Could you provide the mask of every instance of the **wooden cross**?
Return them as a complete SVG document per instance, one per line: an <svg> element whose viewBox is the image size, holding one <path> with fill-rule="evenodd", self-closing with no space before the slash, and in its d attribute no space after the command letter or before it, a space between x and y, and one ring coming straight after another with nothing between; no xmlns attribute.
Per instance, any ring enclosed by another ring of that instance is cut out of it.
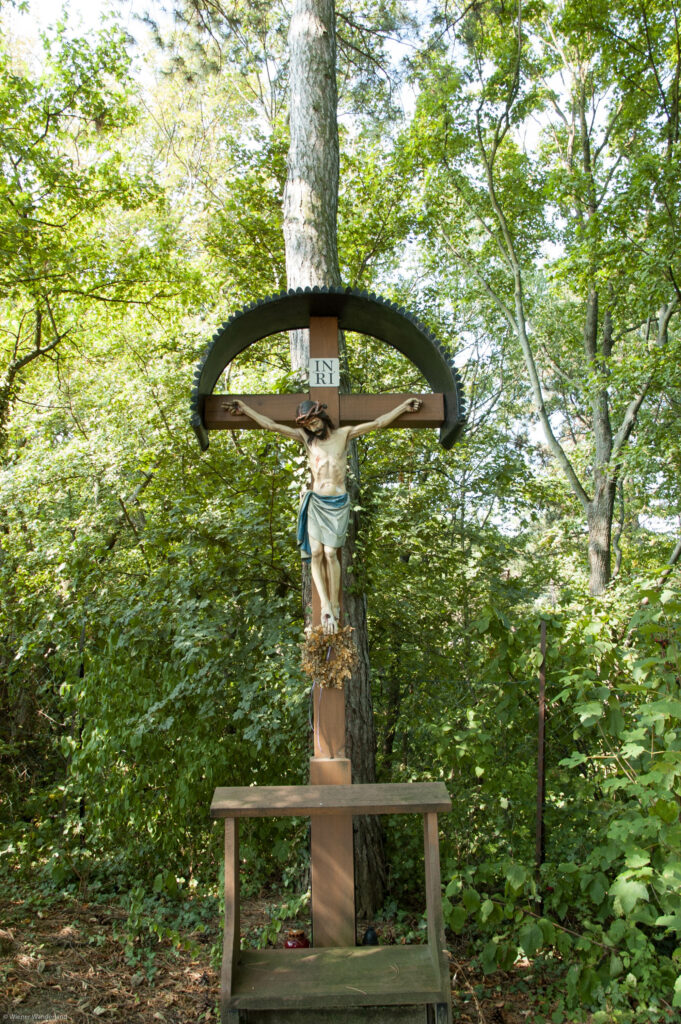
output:
<svg viewBox="0 0 681 1024"><path fill-rule="evenodd" d="M417 428L441 427L449 421L448 448L463 426L463 407L457 373L450 367L450 378L441 370L427 345L438 345L419 325L422 337L413 334L415 321L410 321L398 343L389 342L404 351L418 353L418 361L448 383L449 393L370 395L339 395L338 316L309 314L310 348L310 394L280 395L217 395L201 393L201 387L213 389L220 360L211 367L211 348L197 374L194 398L194 426L202 446L207 447L207 429L259 429L253 420L230 411L230 402L239 398L256 411L277 422L296 427L296 408L306 398L324 403L334 427L368 422L393 409L407 398L418 397L422 403L419 410L399 417L390 426ZM311 818L311 873L313 940L315 946L355 946L353 829L351 813ZM351 764L345 756L345 704L344 691L313 685L314 756L310 760L310 785L350 784ZM230 356L252 343L259 331L253 327L245 332L246 342L239 335L229 351ZM352 295L362 316L376 304L375 298ZM394 316L395 307L385 305L387 326L398 334L402 322ZM312 623L320 625L320 601L313 583ZM279 329L302 325L290 318ZM323 298L343 300L348 293ZM381 306L373 323L381 323ZM223 335L217 334L214 342L220 343ZM288 297L295 301L297 296L290 292Z"/></svg>

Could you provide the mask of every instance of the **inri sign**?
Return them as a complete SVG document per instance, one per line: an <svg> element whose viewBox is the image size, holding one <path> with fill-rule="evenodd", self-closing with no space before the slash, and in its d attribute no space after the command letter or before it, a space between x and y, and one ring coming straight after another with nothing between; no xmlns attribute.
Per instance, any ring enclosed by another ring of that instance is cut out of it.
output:
<svg viewBox="0 0 681 1024"><path fill-rule="evenodd" d="M311 358L309 361L309 387L339 387L340 381L340 372L339 368L340 362L339 358Z"/></svg>

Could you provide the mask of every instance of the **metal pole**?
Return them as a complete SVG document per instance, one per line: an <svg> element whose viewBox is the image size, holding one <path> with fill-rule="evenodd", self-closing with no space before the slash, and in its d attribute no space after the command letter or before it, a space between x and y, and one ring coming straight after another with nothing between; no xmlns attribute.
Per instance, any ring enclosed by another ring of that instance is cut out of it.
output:
<svg viewBox="0 0 681 1024"><path fill-rule="evenodd" d="M535 878L537 890L537 900L540 912L543 912L543 898L541 894L541 867L544 861L545 852L544 812L545 802L545 700L546 666L547 630L546 620L541 621L541 651L542 659L539 674L538 721L538 757L537 790L536 837L535 868Z"/></svg>

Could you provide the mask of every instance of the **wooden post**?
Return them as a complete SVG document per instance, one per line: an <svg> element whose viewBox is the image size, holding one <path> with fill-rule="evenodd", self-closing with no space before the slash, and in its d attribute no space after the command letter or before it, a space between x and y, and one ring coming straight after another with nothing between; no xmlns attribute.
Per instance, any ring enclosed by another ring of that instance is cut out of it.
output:
<svg viewBox="0 0 681 1024"><path fill-rule="evenodd" d="M225 924L221 973L221 998L228 998L232 993L233 978L240 950L240 926L239 829L238 820L234 817L226 817L225 821L224 866L224 886Z"/></svg>
<svg viewBox="0 0 681 1024"><path fill-rule="evenodd" d="M438 818L437 812L424 812L424 855L428 945L434 971L443 981L442 1001L428 1007L428 1024L452 1024L452 1015L449 985L449 970L445 955L445 942L440 870Z"/></svg>
<svg viewBox="0 0 681 1024"><path fill-rule="evenodd" d="M310 319L310 359L339 359L338 332L338 321L336 317L312 317ZM339 387L321 386L310 381L310 399L326 404L328 414L336 428L340 425L340 406Z"/></svg>
<svg viewBox="0 0 681 1024"><path fill-rule="evenodd" d="M338 758L345 756L345 699L343 690L329 689L324 690L316 683L313 694L314 746L314 756L322 758ZM338 334L338 322L336 317L310 317L310 359L339 359ZM310 387L310 399L326 405L328 414L336 428L339 424L340 416L339 387ZM315 627L321 624L321 608L319 596L313 583L312 588L312 623ZM328 784L333 784L332 778Z"/></svg>
<svg viewBox="0 0 681 1024"><path fill-rule="evenodd" d="M344 814L331 817L311 816L311 910L314 946L355 946L354 860L352 815ZM313 690L314 755L310 762L310 784L315 785L349 784L351 780L351 764L345 756L345 696L343 690L324 688L315 682ZM332 317L310 317L310 359L338 359L338 321ZM326 404L328 414L335 427L339 425L341 411L338 387L313 387L311 382L310 399ZM321 607L319 597L313 584L312 625L321 625Z"/></svg>
<svg viewBox="0 0 681 1024"><path fill-rule="evenodd" d="M444 923L442 911L442 896L440 886L439 840L437 813L424 813L424 853L427 924L428 943L433 956L438 962L441 956L444 939Z"/></svg>

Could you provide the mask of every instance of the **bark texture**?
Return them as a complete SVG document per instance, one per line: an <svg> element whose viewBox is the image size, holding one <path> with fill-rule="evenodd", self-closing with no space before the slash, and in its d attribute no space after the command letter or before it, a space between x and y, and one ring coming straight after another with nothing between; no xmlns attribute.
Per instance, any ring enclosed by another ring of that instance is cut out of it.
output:
<svg viewBox="0 0 681 1024"><path fill-rule="evenodd" d="M589 583L590 595L595 596L603 594L611 579L611 535L617 484L616 479L609 479L606 466L603 471L595 474L595 494L587 508L589 573Z"/></svg>
<svg viewBox="0 0 681 1024"><path fill-rule="evenodd" d="M6 442L15 384L16 371L14 367L10 366L6 371L4 379L0 381L0 457L4 452Z"/></svg>
<svg viewBox="0 0 681 1024"><path fill-rule="evenodd" d="M595 596L603 593L610 582L611 576L611 534L617 483L618 467L612 466L613 441L609 396L605 383L607 379L607 364L605 360L611 354L612 340L611 320L608 310L603 317L602 336L599 324L599 292L592 283L588 288L584 331L585 358L587 367L598 374L604 383L602 387L596 390L592 402L592 415L594 447L593 496L587 506L589 575L589 592Z"/></svg>
<svg viewBox="0 0 681 1024"><path fill-rule="evenodd" d="M289 31L290 89L289 131L290 135L284 203L284 236L288 287L337 286L341 284L337 248L337 219L339 172L339 153L337 123L335 16L335 0L295 0ZM293 370L307 370L309 340L307 331L291 331L291 355Z"/></svg>
<svg viewBox="0 0 681 1024"><path fill-rule="evenodd" d="M337 120L335 9L333 0L294 0L289 36L290 78L290 139L287 180L284 197L284 233L288 287L335 286L341 285L337 247L337 223L339 160ZM353 782L375 782L375 741L368 646L366 594L353 588L353 576L346 571L352 563L359 528L358 515L352 514L343 559L343 596L345 621L353 627L359 665L346 685L346 750L352 762ZM358 917L371 917L384 901L386 876L382 830L379 818L355 818L356 905ZM307 330L291 333L291 357L294 370L306 370L309 356L309 338ZM354 505L359 488L359 474L356 447L352 446L348 487Z"/></svg>

